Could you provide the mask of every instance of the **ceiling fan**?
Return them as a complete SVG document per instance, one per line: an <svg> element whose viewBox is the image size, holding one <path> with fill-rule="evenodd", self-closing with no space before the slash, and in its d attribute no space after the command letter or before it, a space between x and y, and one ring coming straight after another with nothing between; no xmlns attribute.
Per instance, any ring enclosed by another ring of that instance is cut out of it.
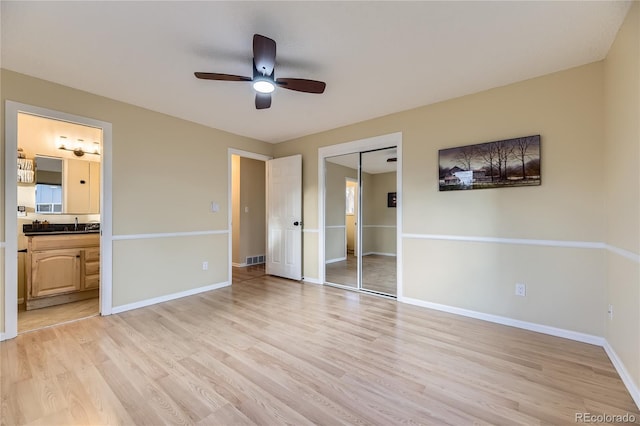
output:
<svg viewBox="0 0 640 426"><path fill-rule="evenodd" d="M275 72L276 42L269 38L258 34L254 34L253 39L253 78L242 76L228 74L201 72L194 72L195 76L200 79L228 81L240 81L253 82L253 87L256 92L255 103L256 109L265 109L271 107L271 93L275 90L276 86L287 89L302 92L320 94L324 92L326 85L324 82L313 80L294 78L275 78Z"/></svg>

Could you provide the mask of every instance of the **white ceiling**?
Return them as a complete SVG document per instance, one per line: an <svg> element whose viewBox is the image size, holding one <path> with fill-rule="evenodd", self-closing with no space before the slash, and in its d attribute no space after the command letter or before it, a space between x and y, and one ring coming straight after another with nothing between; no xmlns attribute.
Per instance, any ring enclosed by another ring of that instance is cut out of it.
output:
<svg viewBox="0 0 640 426"><path fill-rule="evenodd" d="M130 2L108 1L33 2L1 1L1 67L203 124L273 143L468 94L604 59L631 3L611 1L453 2L199 2ZM316 79L328 83L323 96L277 89L270 109L255 111L252 87L247 83L197 80L194 71L252 75L252 37L255 32L277 41L276 76Z"/></svg>

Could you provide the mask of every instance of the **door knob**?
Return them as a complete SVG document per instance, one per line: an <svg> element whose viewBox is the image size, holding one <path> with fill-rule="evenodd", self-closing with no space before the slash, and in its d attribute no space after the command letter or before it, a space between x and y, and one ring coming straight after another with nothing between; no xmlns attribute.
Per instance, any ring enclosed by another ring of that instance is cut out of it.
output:
<svg viewBox="0 0 640 426"><path fill-rule="evenodd" d="M296 221L292 224L295 226L299 226L300 224L300 222L298 221Z"/></svg>

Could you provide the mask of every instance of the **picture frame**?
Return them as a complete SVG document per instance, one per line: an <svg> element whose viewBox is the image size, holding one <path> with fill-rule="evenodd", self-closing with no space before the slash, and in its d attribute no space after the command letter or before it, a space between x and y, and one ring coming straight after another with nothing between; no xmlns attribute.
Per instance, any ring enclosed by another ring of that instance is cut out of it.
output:
<svg viewBox="0 0 640 426"><path fill-rule="evenodd" d="M541 185L540 152L540 134L521 137L444 149L439 150L438 156L439 168L439 191L448 191Z"/></svg>
<svg viewBox="0 0 640 426"><path fill-rule="evenodd" d="M389 192L387 196L387 207L390 208L396 208L397 206L397 193L395 192Z"/></svg>

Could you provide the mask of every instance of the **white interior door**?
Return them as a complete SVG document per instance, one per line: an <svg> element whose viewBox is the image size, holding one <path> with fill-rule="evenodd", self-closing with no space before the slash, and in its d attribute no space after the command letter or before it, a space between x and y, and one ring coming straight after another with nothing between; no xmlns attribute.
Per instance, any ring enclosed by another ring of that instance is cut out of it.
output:
<svg viewBox="0 0 640 426"><path fill-rule="evenodd" d="M298 280L302 279L302 205L301 201L302 191L302 155L296 155L267 161L267 248L266 273L291 279Z"/></svg>

